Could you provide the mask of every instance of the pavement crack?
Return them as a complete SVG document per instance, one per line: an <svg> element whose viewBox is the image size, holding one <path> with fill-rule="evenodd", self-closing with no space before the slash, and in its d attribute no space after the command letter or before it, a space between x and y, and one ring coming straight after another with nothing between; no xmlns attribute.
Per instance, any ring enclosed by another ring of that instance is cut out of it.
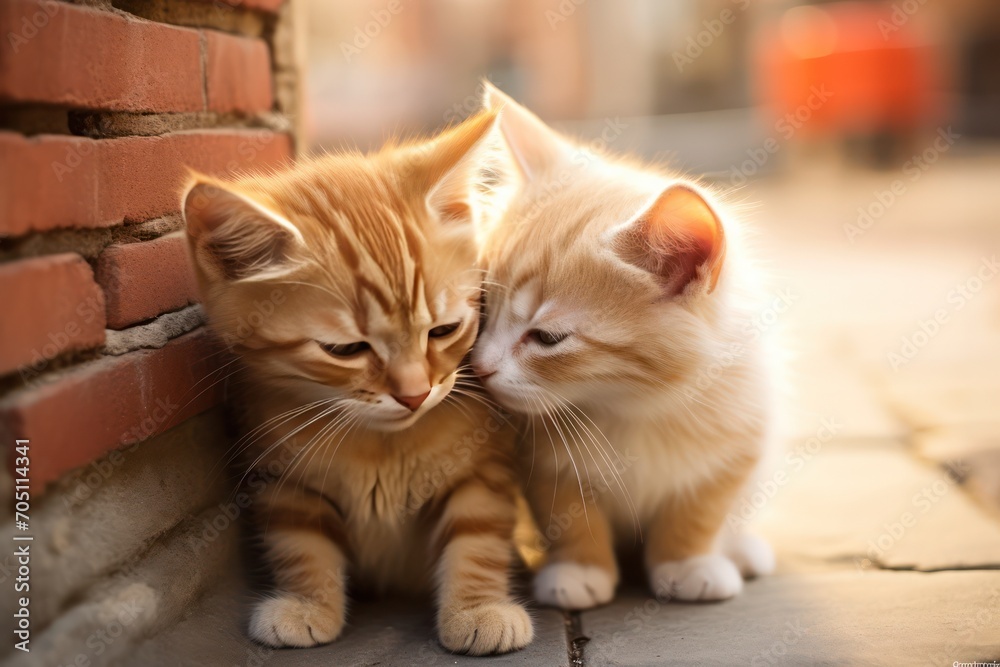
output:
<svg viewBox="0 0 1000 667"><path fill-rule="evenodd" d="M586 663L584 657L584 647L590 640L589 636L584 635L582 628L582 618L580 612L564 612L564 619L566 630L566 639L569 663L570 667L584 667Z"/></svg>
<svg viewBox="0 0 1000 667"><path fill-rule="evenodd" d="M995 571L1000 569L1000 564L981 564L965 566L958 565L935 568L919 568L915 566L892 566L879 563L877 568L887 571L905 571L923 573L954 572Z"/></svg>
<svg viewBox="0 0 1000 667"><path fill-rule="evenodd" d="M852 563L859 571L870 570L925 573L952 572L988 571L1000 570L1000 563L984 563L968 565L951 565L939 567L923 568L913 565L890 565L876 559L872 560L867 555L853 554L843 554L845 555L834 556L818 559L819 561L838 564L843 563Z"/></svg>

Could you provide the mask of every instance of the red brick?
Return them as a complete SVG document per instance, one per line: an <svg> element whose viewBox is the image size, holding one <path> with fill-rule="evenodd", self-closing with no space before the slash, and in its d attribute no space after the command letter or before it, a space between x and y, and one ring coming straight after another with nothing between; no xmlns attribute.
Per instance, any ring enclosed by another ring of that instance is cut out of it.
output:
<svg viewBox="0 0 1000 667"><path fill-rule="evenodd" d="M206 173L220 176L275 167L290 161L292 146L288 135L261 130L176 132L158 137L133 137L99 140L57 136L24 137L11 132L0 132L0 207L0 235L14 235L70 227L93 228L144 220L180 211L179 189L187 176L187 167Z"/></svg>
<svg viewBox="0 0 1000 667"><path fill-rule="evenodd" d="M270 110L273 104L273 91L270 56L267 43L262 40L235 36L213 31L206 31L206 72L208 107L209 111L250 113Z"/></svg>
<svg viewBox="0 0 1000 667"><path fill-rule="evenodd" d="M82 257L72 253L22 260L0 265L0 293L4 294L4 313L0 321L0 375L19 369L23 379L30 379L42 372L51 360L69 351L89 349L103 345L105 338L105 309L103 296L95 281L90 267Z"/></svg>
<svg viewBox="0 0 1000 667"><path fill-rule="evenodd" d="M109 246L97 259L96 279L104 290L107 307L107 327L114 329L121 329L163 313L183 307L197 300L197 288L186 245L186 240L182 234L176 233L150 241Z"/></svg>
<svg viewBox="0 0 1000 667"><path fill-rule="evenodd" d="M18 235L33 230L44 230L71 226L92 227L116 222L102 220L99 205L97 142L89 139L49 136L28 139L18 134L0 131L0 171L4 176L0 180L0 234Z"/></svg>
<svg viewBox="0 0 1000 667"><path fill-rule="evenodd" d="M218 349L205 330L198 330L174 340L161 349L137 351L120 357L100 359L75 368L53 382L17 391L0 401L0 433L5 443L22 438L31 440L31 478L33 488L39 490L46 484L114 449L150 438L217 404L221 399L223 379L229 371L220 370Z"/></svg>
<svg viewBox="0 0 1000 667"><path fill-rule="evenodd" d="M0 3L0 34L4 35L5 56L0 60L0 100L31 103L48 103L74 107L153 112L176 111L197 111L205 108L200 36L198 31L146 21L132 17L66 3L35 0L6 0Z"/></svg>

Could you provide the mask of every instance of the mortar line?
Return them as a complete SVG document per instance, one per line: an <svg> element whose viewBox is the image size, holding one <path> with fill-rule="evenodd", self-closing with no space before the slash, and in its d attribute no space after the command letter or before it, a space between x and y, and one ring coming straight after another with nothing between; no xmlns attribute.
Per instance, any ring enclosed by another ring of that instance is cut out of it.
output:
<svg viewBox="0 0 1000 667"><path fill-rule="evenodd" d="M203 102L202 111L207 112L209 108L208 104L209 100L208 93L209 86L208 77L208 64L207 41L207 36L204 29L199 29L199 38L202 92Z"/></svg>

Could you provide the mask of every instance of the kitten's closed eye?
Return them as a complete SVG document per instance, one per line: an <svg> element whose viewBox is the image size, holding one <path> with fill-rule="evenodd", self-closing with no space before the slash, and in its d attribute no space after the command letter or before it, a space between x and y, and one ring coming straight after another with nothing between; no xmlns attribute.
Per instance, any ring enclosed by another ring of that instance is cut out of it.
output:
<svg viewBox="0 0 1000 667"><path fill-rule="evenodd" d="M317 341L317 344L326 352L332 356L343 358L352 357L368 350L371 348L370 344L364 341L360 341L343 344L334 344ZM461 325L461 321L445 325L441 325L433 328L428 332L429 337L434 338L441 338L446 337L456 332Z"/></svg>
<svg viewBox="0 0 1000 667"><path fill-rule="evenodd" d="M431 329L428 333L429 337L434 338L441 338L453 334L460 326L462 322L457 322L449 324L438 326Z"/></svg>
<svg viewBox="0 0 1000 667"><path fill-rule="evenodd" d="M538 329L535 329L529 332L528 338L544 346L550 347L556 345L566 339L570 335L567 333L556 333Z"/></svg>
<svg viewBox="0 0 1000 667"><path fill-rule="evenodd" d="M367 342L362 341L345 344L330 344L317 341L321 348L326 352L332 356L341 357L352 357L371 348Z"/></svg>

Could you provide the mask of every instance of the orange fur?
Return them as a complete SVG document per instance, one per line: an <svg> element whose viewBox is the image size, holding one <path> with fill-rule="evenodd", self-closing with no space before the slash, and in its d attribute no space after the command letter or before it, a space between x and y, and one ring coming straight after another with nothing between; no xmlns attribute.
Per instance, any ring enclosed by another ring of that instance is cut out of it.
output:
<svg viewBox="0 0 1000 667"><path fill-rule="evenodd" d="M347 583L382 591L436 590L439 637L448 650L477 654L509 651L526 645L533 635L530 619L508 590L514 520L513 433L461 365L477 334L481 274L476 265L475 227L491 212L482 174L497 113L485 112L427 142L388 147L373 155L333 155L302 164L290 171L224 183L198 176L184 197L188 237L211 326L239 357L244 382L237 398L247 432L238 444L255 486L257 523L278 588L253 610L249 633L257 640L275 646L307 646L334 640L345 624Z"/></svg>

